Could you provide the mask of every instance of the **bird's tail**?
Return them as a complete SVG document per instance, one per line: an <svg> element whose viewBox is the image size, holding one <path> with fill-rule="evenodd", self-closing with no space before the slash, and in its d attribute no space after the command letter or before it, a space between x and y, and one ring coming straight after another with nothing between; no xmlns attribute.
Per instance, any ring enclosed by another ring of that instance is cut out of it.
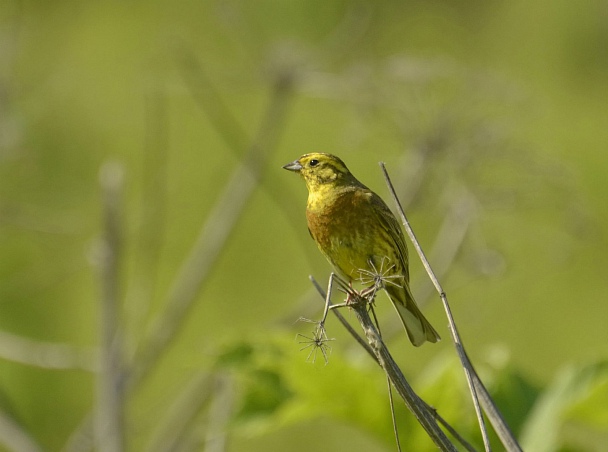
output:
<svg viewBox="0 0 608 452"><path fill-rule="evenodd" d="M440 341L440 336L419 309L408 288L394 287L386 287L386 290L406 330L408 337L414 346L420 346L426 341L434 343Z"/></svg>

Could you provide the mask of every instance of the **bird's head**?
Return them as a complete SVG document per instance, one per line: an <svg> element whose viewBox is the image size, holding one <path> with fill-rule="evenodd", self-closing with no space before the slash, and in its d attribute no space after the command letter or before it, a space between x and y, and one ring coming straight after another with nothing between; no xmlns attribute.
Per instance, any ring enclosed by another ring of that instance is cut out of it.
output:
<svg viewBox="0 0 608 452"><path fill-rule="evenodd" d="M352 175L342 160L334 155L323 153L310 153L302 156L296 160L283 166L282 168L299 173L305 181L309 191L313 191L323 186L330 185L332 186L360 184Z"/></svg>

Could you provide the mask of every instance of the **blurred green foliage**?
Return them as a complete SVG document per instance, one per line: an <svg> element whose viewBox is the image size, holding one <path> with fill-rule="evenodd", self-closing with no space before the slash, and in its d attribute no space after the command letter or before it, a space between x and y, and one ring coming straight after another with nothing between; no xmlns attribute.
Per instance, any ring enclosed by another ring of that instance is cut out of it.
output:
<svg viewBox="0 0 608 452"><path fill-rule="evenodd" d="M152 330L168 318L165 308L180 269L240 162L251 144L275 132L280 142L265 150L264 169L210 271L171 337L125 397L128 450L168 450L166 432L174 432L176 450L196 450L209 434L227 430L227 450L395 450L385 385L381 372L332 320L328 328L334 340L328 366L319 355L312 365L294 335L308 332L297 317L317 318L321 304L310 288L308 273L323 282L330 271L308 237L304 221L305 191L302 183L279 167L308 151L329 151L342 157L356 176L381 194L387 194L376 162L385 160L419 239L438 267L468 351L526 451L605 450L608 421L608 279L607 145L608 141L608 9L603 1L480 2L331 0L277 1L216 0L212 1L96 2L7 0L0 7L0 442L8 450L88 450L86 415L96 412L95 373L90 370L98 355L102 284L98 268L103 206L98 174L103 161L114 160L125 166L121 282L123 355L129 365L144 353ZM395 356L419 393L479 448L481 440L437 297L431 295L420 263L412 258L413 291L444 338L442 344L412 349L400 334L389 342ZM400 403L396 411L405 450L433 450L428 438ZM294 83L283 113L263 125L276 85L288 75ZM395 329L385 298L378 298L382 326L388 335ZM217 406L229 407L223 425L213 427ZM8 428L18 426L25 439Z"/></svg>

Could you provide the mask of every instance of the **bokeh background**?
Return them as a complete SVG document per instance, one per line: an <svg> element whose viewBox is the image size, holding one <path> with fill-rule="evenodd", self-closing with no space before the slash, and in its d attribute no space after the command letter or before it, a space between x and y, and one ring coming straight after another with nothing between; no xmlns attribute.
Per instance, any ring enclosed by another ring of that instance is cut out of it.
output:
<svg viewBox="0 0 608 452"><path fill-rule="evenodd" d="M280 166L309 151L327 151L341 156L356 176L391 202L377 162L385 161L416 233L443 283L469 354L527 451L601 451L608 445L608 183L608 7L604 1L487 2L322 0L293 1L239 0L94 2L5 0L0 7L0 446L5 450L113 450L112 440L95 438L95 424L115 409L113 429L124 432L124 450L291 451L395 451L385 380L378 368L332 318L328 325L332 349L328 363L303 348L313 326L297 318L318 319L322 305L307 277L311 273L324 285L330 270L307 235L304 216L305 184ZM473 443L481 443L442 309L416 256L410 255L414 294L445 340L415 350L401 333L383 296L376 308L393 354L416 389ZM396 407L404 450L434 450L430 441L402 406ZM114 382L103 363L116 362Z"/></svg>

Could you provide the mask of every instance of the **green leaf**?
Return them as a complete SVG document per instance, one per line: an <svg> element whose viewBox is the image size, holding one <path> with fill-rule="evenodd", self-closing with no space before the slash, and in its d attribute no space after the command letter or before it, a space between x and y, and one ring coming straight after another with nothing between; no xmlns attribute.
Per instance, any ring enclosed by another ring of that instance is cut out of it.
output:
<svg viewBox="0 0 608 452"><path fill-rule="evenodd" d="M554 381L540 397L524 427L522 435L522 444L525 450L540 452L560 450L585 450L596 451L605 450L601 444L608 444L608 434L606 430L608 415L608 362L602 362L580 368L568 367L558 374Z"/></svg>

